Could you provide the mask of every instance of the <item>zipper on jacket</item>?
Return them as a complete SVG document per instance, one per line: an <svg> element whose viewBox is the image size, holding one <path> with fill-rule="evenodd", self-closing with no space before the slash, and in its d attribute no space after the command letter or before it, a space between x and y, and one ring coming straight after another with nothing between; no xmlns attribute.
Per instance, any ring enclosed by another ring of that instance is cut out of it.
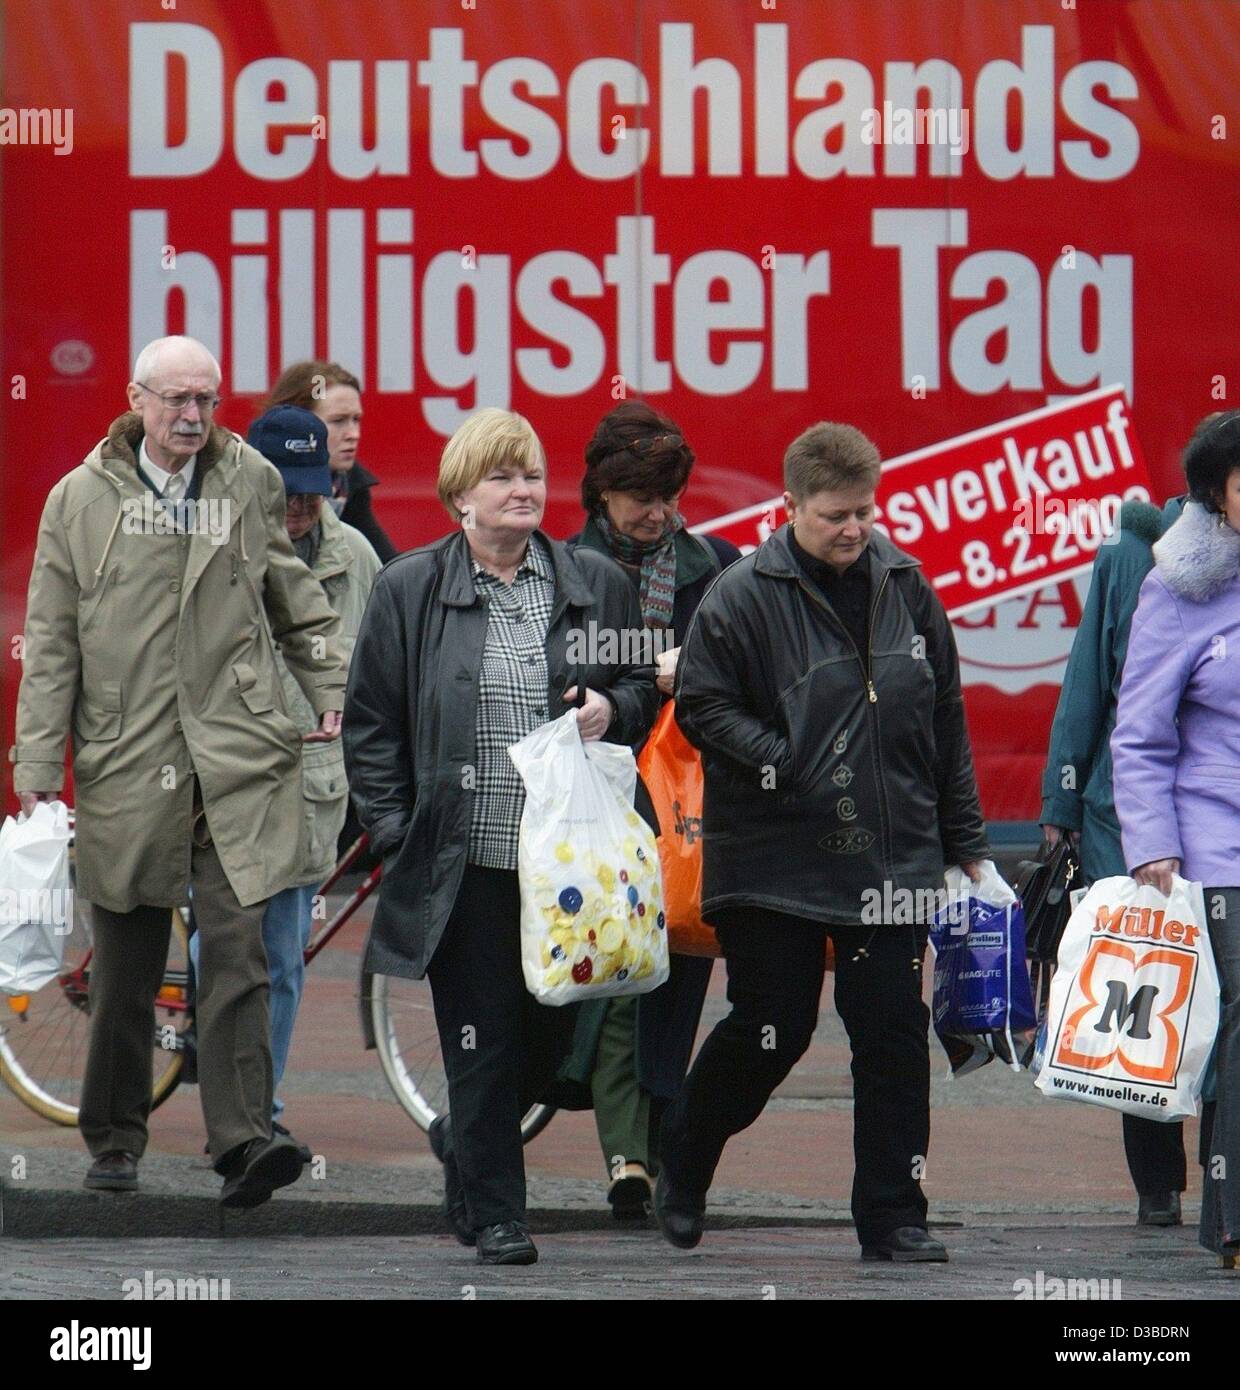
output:
<svg viewBox="0 0 1240 1390"><path fill-rule="evenodd" d="M887 839L884 851L888 875L894 878L892 846L892 818L887 798L885 774L882 761L882 737L877 708L875 708L876 737L874 741L875 757L879 772L878 794L882 810L883 826ZM872 636L878 607L891 570L884 570L871 611L869 627L867 634L867 659L871 664L867 672L868 679L872 670ZM877 696L869 679L871 704L877 705Z"/></svg>
<svg viewBox="0 0 1240 1390"><path fill-rule="evenodd" d="M843 622L826 601L806 581L798 580L802 589L838 623L853 649L863 673L863 679L869 703L877 705L878 697L872 678L872 635L874 619L890 571L885 570L880 580L879 587L870 611L870 620L867 636L867 654L863 662L859 647Z"/></svg>
<svg viewBox="0 0 1240 1390"><path fill-rule="evenodd" d="M878 698L872 679L872 634L877 611L890 571L884 569L871 610L867 634L867 653L865 673L869 699L872 704L876 704Z"/></svg>

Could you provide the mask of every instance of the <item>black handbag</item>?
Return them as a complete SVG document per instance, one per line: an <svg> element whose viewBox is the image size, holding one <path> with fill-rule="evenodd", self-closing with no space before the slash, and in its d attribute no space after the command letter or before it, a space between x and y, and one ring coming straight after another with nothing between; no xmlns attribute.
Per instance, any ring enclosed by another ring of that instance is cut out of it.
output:
<svg viewBox="0 0 1240 1390"><path fill-rule="evenodd" d="M1036 859L1020 862L1014 888L1023 903L1026 929L1026 950L1038 1019L1042 1019L1049 1001L1050 984L1061 939L1071 913L1071 890L1080 884L1080 864L1069 837L1065 834L1056 845L1044 843Z"/></svg>

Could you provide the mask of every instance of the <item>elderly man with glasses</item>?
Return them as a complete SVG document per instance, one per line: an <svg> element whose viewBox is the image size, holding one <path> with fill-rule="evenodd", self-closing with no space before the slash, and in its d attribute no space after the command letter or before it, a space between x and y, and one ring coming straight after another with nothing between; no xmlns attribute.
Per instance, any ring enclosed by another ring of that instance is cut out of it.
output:
<svg viewBox="0 0 1240 1390"><path fill-rule="evenodd" d="M129 406L85 460L57 483L45 503L28 595L23 676L18 703L13 786L26 810L63 787L65 735L72 736L78 893L92 905L91 1036L78 1122L94 1160L85 1182L91 1189L132 1190L148 1135L157 994L169 949L170 911L192 894L202 947L197 1013L200 1086L210 1148L226 1207L255 1207L302 1172L296 1143L273 1134L268 972L261 931L266 902L296 879L306 859L308 830L302 803L302 733L286 709L274 642L316 715L310 743L338 739L345 673L336 616L312 574L294 553L285 526L284 488L279 472L238 436L213 424L221 371L207 348L190 338L172 337L152 342L139 354L128 390ZM192 504L202 504L225 524L201 529Z"/></svg>

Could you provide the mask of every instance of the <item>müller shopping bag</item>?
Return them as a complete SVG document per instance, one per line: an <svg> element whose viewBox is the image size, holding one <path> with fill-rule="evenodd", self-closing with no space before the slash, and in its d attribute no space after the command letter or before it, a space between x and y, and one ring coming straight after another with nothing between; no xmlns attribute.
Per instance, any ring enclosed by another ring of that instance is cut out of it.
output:
<svg viewBox="0 0 1240 1390"><path fill-rule="evenodd" d="M73 917L69 862L70 832L67 807L60 801L37 803L29 816L6 817L0 831L0 990L14 996L35 993L60 974L66 940L72 929Z"/></svg>
<svg viewBox="0 0 1240 1390"><path fill-rule="evenodd" d="M1172 1120L1194 1115L1219 1022L1219 984L1209 938L1202 886L1175 876L1169 896L1123 875L1096 881L1075 906L1061 942L1046 1021L1046 1040L1036 1084L1045 1094L1104 1106L1150 1119Z"/></svg>
<svg viewBox="0 0 1240 1390"><path fill-rule="evenodd" d="M585 999L645 993L668 979L669 957L659 858L654 834L633 808L637 771L631 748L598 740L582 742L574 710L541 726L508 750L527 788L518 848L523 973L528 990L542 1003L558 1005Z"/></svg>

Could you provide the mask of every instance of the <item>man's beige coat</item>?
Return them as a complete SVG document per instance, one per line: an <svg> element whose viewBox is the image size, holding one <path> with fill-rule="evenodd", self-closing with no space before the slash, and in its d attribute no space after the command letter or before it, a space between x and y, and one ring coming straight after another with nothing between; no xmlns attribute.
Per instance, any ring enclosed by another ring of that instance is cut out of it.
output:
<svg viewBox="0 0 1240 1390"><path fill-rule="evenodd" d="M340 625L316 579L294 553L284 525L285 494L279 472L235 434L216 426L197 458L201 476L199 515L218 522L217 533L162 534L141 520L150 493L136 470L142 418L122 415L86 460L55 485L44 507L29 594L15 747L14 790L61 791L65 737L72 733L78 893L110 910L184 903L190 877L192 778L197 776L209 829L239 902L251 906L292 883L302 870L308 849L301 774L302 734L286 708L277 667L276 644L316 713L342 709L346 667L335 635Z"/></svg>

